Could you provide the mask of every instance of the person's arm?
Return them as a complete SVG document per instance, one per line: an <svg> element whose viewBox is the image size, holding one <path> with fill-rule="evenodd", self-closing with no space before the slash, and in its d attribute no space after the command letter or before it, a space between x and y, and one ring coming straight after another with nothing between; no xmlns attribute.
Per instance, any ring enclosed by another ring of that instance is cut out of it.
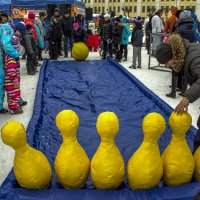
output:
<svg viewBox="0 0 200 200"><path fill-rule="evenodd" d="M166 33L169 33L169 20L170 19L166 20L164 30Z"/></svg>
<svg viewBox="0 0 200 200"><path fill-rule="evenodd" d="M2 32L3 30L2 35L3 35L1 39L2 46L5 53L15 59L18 58L19 58L19 54L18 53L15 49L11 43L12 35L13 31L11 29L13 28L9 27L11 28L6 27L2 27Z"/></svg>

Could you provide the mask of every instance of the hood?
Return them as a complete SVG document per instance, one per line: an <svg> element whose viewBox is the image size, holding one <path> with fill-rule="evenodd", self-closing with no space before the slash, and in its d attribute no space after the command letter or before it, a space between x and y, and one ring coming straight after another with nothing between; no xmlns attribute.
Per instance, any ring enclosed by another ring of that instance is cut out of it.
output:
<svg viewBox="0 0 200 200"><path fill-rule="evenodd" d="M25 25L27 22L31 22L34 23L34 20L26 18L24 19Z"/></svg>
<svg viewBox="0 0 200 200"><path fill-rule="evenodd" d="M124 23L128 23L128 19L124 17L122 19L121 17L121 22Z"/></svg>
<svg viewBox="0 0 200 200"><path fill-rule="evenodd" d="M180 20L185 19L191 17L191 15L190 11L186 10L184 10L180 13L179 18Z"/></svg>
<svg viewBox="0 0 200 200"><path fill-rule="evenodd" d="M192 23L193 24L194 23L194 19L193 18L189 16L189 17L184 18L180 19L179 18L178 24L187 23Z"/></svg>
<svg viewBox="0 0 200 200"><path fill-rule="evenodd" d="M173 6L172 5L171 11L172 15L175 15L178 10L178 8Z"/></svg>
<svg viewBox="0 0 200 200"><path fill-rule="evenodd" d="M172 48L173 58L173 66L174 64L173 69L174 67L177 71L181 71L183 67L186 54L186 49L184 43L185 43L185 39L184 41L181 36L177 35L173 35L169 37L169 42Z"/></svg>

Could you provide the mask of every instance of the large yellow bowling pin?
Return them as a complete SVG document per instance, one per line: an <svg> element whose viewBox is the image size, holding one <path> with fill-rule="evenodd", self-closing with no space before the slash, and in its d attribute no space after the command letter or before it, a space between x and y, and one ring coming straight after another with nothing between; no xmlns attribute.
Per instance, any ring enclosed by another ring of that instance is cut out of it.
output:
<svg viewBox="0 0 200 200"><path fill-rule="evenodd" d="M16 179L20 186L29 189L41 189L46 188L49 186L52 174L51 168L49 163L47 159L42 152L38 151L31 147L26 143L26 133L24 127L21 123L14 121L9 121L2 127L1 132L2 139L4 143L10 146L15 150L14 167L14 172Z"/></svg>
<svg viewBox="0 0 200 200"><path fill-rule="evenodd" d="M91 163L91 176L94 184L97 189L116 189L120 186L123 181L124 177L124 162L121 154L114 142L114 139L116 135L119 130L119 123L118 118L115 113L111 112L104 112L99 115L96 126L97 128L98 134L100 135L101 139L101 143L93 157Z"/></svg>
<svg viewBox="0 0 200 200"><path fill-rule="evenodd" d="M157 142L157 141L166 128L166 124L165 120L160 114L156 113L150 113L144 118L142 126L143 128L144 135L144 139L140 147L139 148L133 155L130 159L128 163L127 170L128 175L129 185L131 189L149 189L155 187L160 181L162 177L163 171L163 164L159 149Z"/></svg>
<svg viewBox="0 0 200 200"><path fill-rule="evenodd" d="M190 114L189 114L185 112L181 115L176 114L178 113L173 112L170 117L169 122L172 132L172 138L169 145L168 146L165 150L163 154L163 161L164 171L163 175L164 181L167 185L172 186L178 185L190 182L193 175L195 164L194 158L190 150L186 141L185 136L192 122L192 118L191 118Z"/></svg>
<svg viewBox="0 0 200 200"><path fill-rule="evenodd" d="M196 180L200 182L200 147L198 147L194 154L195 162L195 169L194 176Z"/></svg>
<svg viewBox="0 0 200 200"><path fill-rule="evenodd" d="M79 119L76 113L71 110L63 110L57 115L56 120L56 124L61 133L63 137L63 142L57 154L54 165L55 167L56 174L60 182L63 186L63 187L73 189L80 188L84 186L87 180L90 168L90 163L89 159L84 150L79 143L76 136L78 127L79 125Z"/></svg>

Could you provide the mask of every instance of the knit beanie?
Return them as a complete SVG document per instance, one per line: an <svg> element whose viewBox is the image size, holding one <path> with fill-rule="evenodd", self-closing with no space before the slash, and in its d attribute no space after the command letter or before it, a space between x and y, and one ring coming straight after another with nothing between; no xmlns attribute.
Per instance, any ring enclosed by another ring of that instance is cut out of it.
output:
<svg viewBox="0 0 200 200"><path fill-rule="evenodd" d="M191 17L191 15L190 11L186 10L184 10L180 13L179 18L180 19L185 19L189 17Z"/></svg>
<svg viewBox="0 0 200 200"><path fill-rule="evenodd" d="M24 24L22 23L17 23L15 26L15 30L18 30L22 35L25 34L26 30L26 28Z"/></svg>
<svg viewBox="0 0 200 200"><path fill-rule="evenodd" d="M35 20L35 14L33 12L29 12L28 15L28 19Z"/></svg>
<svg viewBox="0 0 200 200"><path fill-rule="evenodd" d="M155 56L157 60L160 64L166 64L169 60L173 59L173 54L171 45L168 43L164 43L160 44L157 48Z"/></svg>
<svg viewBox="0 0 200 200"><path fill-rule="evenodd" d="M79 23L78 22L74 22L73 25L74 30L75 28L79 28Z"/></svg>

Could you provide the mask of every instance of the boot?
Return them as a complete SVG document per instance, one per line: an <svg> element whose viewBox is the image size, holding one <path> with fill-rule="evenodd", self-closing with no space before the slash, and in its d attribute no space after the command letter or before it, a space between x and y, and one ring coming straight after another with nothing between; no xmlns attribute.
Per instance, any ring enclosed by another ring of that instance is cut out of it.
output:
<svg viewBox="0 0 200 200"><path fill-rule="evenodd" d="M172 76L172 86L171 91L168 95L167 93L166 96L172 98L176 98L176 89L178 81L178 77Z"/></svg>
<svg viewBox="0 0 200 200"><path fill-rule="evenodd" d="M179 93L180 96L184 96L184 95L187 90L188 83L187 82L183 76L182 79L182 89L181 93Z"/></svg>

